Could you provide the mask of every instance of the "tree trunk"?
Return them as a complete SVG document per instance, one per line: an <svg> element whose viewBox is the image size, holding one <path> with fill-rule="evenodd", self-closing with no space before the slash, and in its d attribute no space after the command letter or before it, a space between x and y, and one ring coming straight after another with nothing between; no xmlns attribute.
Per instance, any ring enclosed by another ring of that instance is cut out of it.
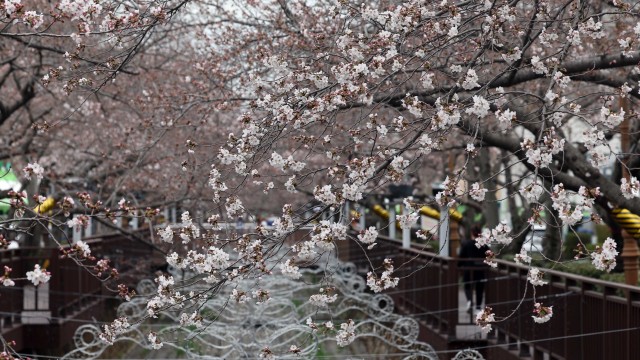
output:
<svg viewBox="0 0 640 360"><path fill-rule="evenodd" d="M552 202L550 197L545 200L546 216L546 228L542 243L543 250L543 254L550 259L561 260L560 258L562 250L562 225L558 222L559 216L558 212L552 208Z"/></svg>
<svg viewBox="0 0 640 360"><path fill-rule="evenodd" d="M487 191L483 204L484 206L483 214L486 220L486 226L490 228L495 228L499 222L499 208L496 199L496 181L494 176L497 172L491 167L490 148L486 147L482 147L478 152L479 152L477 163L478 163L480 179L486 180L484 184ZM495 166L500 167L500 163Z"/></svg>

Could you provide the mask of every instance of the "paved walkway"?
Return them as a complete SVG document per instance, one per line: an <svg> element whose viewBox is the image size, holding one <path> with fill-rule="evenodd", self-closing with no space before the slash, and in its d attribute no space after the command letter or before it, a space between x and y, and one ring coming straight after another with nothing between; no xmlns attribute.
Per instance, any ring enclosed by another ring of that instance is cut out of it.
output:
<svg viewBox="0 0 640 360"><path fill-rule="evenodd" d="M466 310L467 305L467 301L465 297L462 287L459 291L458 302L458 324L459 324L456 328L456 337L459 339L486 339L486 334L483 334L479 327L475 323L475 305L471 312Z"/></svg>

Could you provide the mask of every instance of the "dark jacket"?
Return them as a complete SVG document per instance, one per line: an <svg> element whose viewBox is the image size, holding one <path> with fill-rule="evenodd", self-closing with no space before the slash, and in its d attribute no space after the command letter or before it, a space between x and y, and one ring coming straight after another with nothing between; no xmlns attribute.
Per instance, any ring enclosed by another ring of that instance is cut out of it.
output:
<svg viewBox="0 0 640 360"><path fill-rule="evenodd" d="M479 248L476 246L476 242L472 240L465 240L462 244L459 255L460 259L478 259L471 261L460 261L460 266L477 266L479 267L483 265L483 260L486 256L486 251L488 251L489 247L485 245Z"/></svg>

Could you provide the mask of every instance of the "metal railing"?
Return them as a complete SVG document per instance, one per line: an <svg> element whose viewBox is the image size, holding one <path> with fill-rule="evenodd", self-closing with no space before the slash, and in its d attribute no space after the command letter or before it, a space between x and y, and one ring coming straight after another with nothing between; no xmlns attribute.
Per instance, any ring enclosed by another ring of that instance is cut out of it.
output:
<svg viewBox="0 0 640 360"><path fill-rule="evenodd" d="M0 250L0 272L4 266L12 267L11 277L22 277L37 264L51 272L52 276L47 288L35 287L27 280L16 281L15 287L0 286L0 330L5 337L18 342L14 348L47 349L51 350L62 347L70 341L76 329L82 322L68 320L83 320L100 319L104 313L103 306L105 299L115 295L104 290L104 282L74 260L69 258L61 258L60 248L23 247L16 249ZM92 252L98 259L109 258L122 275L129 268L134 268L136 260L142 257L150 258L151 248L142 243L133 241L120 234L107 234L85 239ZM38 324L47 324L46 328L22 317L39 317ZM29 330L29 336L23 336L23 330L20 325L33 327ZM86 260L85 266L91 268L96 262ZM25 290L27 295L29 305L25 306ZM43 337L35 336L40 333Z"/></svg>
<svg viewBox="0 0 640 360"><path fill-rule="evenodd" d="M486 268L485 304L493 309L498 321L493 324L493 330L483 344L478 344L478 348L490 359L515 359L526 357L537 359L636 359L640 357L640 288L618 283L608 282L553 270L543 270L549 285L534 287L527 281L528 267L497 259L497 269ZM459 301L462 271L469 268L462 266L460 259L442 256L422 250L418 244L412 244L411 248L403 248L401 240L379 237L377 247L365 251L356 241L347 241L339 244L338 252L341 259L355 263L359 270L364 273L381 265L384 258L392 258L396 271L395 275L401 278L399 286L386 292L394 298L399 310L418 319L425 329L438 334L439 338L431 336L426 339L438 350L451 350L467 339L456 339L456 326L470 324L459 319ZM544 324L535 324L532 318L535 300L553 308L554 314L551 320Z"/></svg>
<svg viewBox="0 0 640 360"><path fill-rule="evenodd" d="M517 349L520 356L532 355L534 359L543 359L546 355L552 359L638 359L640 355L640 288L623 284L603 281L553 270L544 270L548 285L533 288L527 281L528 267L505 261L498 261L497 271L491 271L487 289L487 301L497 314L508 314L517 309L514 315L494 325L497 330L495 337L497 344L506 344L512 351ZM534 290L536 300L547 306L553 306L554 316L550 321L544 324L534 324L531 317L534 301ZM500 277L499 281L491 280Z"/></svg>

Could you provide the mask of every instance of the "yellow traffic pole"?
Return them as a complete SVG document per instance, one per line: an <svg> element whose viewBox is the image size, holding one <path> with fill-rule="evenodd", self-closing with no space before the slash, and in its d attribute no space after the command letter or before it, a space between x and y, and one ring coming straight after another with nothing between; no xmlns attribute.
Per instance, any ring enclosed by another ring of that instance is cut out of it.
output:
<svg viewBox="0 0 640 360"><path fill-rule="evenodd" d="M41 215L51 210L55 206L55 202L54 198L50 197L48 197L43 203L35 207L34 210L36 213Z"/></svg>

